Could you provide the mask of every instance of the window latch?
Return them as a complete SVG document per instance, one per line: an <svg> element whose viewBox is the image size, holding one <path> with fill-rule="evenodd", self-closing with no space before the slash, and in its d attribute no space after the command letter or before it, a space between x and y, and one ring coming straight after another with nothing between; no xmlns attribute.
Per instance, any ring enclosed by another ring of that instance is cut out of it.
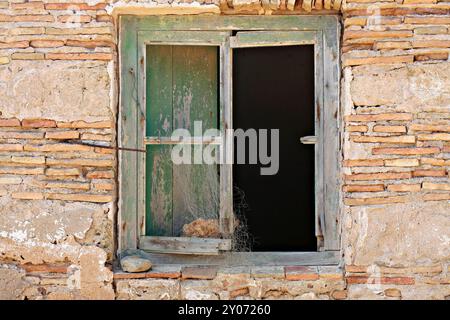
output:
<svg viewBox="0 0 450 320"><path fill-rule="evenodd" d="M317 136L305 136L300 138L300 142L303 144L316 144L317 142Z"/></svg>

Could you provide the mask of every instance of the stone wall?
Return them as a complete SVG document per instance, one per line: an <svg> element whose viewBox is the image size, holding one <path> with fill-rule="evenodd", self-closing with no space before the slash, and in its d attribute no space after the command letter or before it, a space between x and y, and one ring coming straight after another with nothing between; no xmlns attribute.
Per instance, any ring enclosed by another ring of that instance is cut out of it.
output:
<svg viewBox="0 0 450 320"><path fill-rule="evenodd" d="M343 173L346 211L343 221L343 248L346 267L349 298L381 298L379 293L389 285L405 298L443 298L450 294L448 270L450 258L449 236L450 232L450 186L449 182L450 150L450 63L448 59L450 44L450 3L432 1L410 0L374 4L353 0L344 4L344 27L342 54L343 73L342 88L342 107L345 126ZM400 277L395 284L381 278L385 276ZM366 284L368 277L379 283L370 289Z"/></svg>
<svg viewBox="0 0 450 320"><path fill-rule="evenodd" d="M450 61L450 3L434 0L348 0L342 2L338 0L249 0L168 1L152 2L53 0L36 1L0 0L0 289L0 298L7 299L156 299L232 299L291 298L301 299L418 298L442 299L450 297ZM344 198L342 224L342 267L231 268L219 269L192 268L166 269L135 275L112 271L115 242L117 171L116 152L107 146L116 146L117 82L117 16L122 13L143 14L341 14L343 18L341 103L344 163L342 173Z"/></svg>

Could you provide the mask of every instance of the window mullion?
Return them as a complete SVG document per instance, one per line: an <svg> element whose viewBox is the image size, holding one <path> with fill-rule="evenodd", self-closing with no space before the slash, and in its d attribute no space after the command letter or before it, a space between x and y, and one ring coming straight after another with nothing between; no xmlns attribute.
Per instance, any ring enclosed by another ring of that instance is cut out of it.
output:
<svg viewBox="0 0 450 320"><path fill-rule="evenodd" d="M221 159L220 170L220 229L224 237L231 237L234 231L233 189L232 178L233 148L233 137L230 129L233 129L232 116L232 50L230 44L231 32L225 43L220 48L220 98L221 118L220 128L222 139L220 159Z"/></svg>

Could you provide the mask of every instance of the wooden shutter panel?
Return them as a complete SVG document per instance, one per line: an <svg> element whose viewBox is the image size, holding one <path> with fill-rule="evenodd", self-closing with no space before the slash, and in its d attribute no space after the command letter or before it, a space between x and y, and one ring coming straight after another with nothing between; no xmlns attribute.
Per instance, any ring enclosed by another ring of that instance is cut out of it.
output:
<svg viewBox="0 0 450 320"><path fill-rule="evenodd" d="M174 38L169 36L169 44L164 43L167 38L163 32L155 33L157 42L145 45L145 89L146 93L145 104L146 131L145 190L145 235L140 238L140 247L154 252L212 254L218 253L219 250L229 250L232 242L228 239L200 239L181 237L183 226L197 218L214 218L221 224L220 200L219 166L204 164L173 164L171 158L173 143L170 138L173 130L182 128L190 131L194 139L194 121L201 121L203 131L213 128L222 130L220 110L223 106L219 97L220 71L219 67L221 47L217 45L207 45L173 44ZM175 42L179 38L175 32ZM211 201L213 193L216 199ZM213 37L213 41L218 41Z"/></svg>

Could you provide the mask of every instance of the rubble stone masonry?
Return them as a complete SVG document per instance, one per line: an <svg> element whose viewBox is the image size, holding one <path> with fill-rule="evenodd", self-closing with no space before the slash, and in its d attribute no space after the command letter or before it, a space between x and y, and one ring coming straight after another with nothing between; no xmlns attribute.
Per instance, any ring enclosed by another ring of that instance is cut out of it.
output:
<svg viewBox="0 0 450 320"><path fill-rule="evenodd" d="M187 0L129 1L97 0L0 0L0 299L346 299L445 299L450 297L450 2L435 0L262 0L209 0L194 2ZM340 124L342 133L342 214L340 218L342 245L342 261L341 266L193 268L174 267L137 274L114 272L117 187L117 155L115 150L103 147L116 146L116 119L118 107L118 86L117 17L121 14L333 14L342 16L341 63L342 67Z"/></svg>

